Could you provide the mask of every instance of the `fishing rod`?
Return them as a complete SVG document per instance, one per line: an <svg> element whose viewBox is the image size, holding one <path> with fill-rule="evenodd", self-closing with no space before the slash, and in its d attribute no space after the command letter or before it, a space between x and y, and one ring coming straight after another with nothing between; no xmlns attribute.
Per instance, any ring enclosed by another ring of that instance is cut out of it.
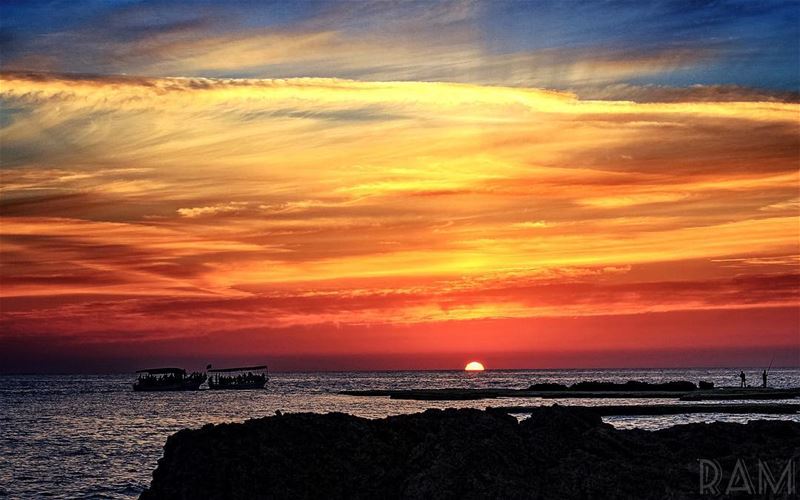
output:
<svg viewBox="0 0 800 500"><path fill-rule="evenodd" d="M774 361L774 353L767 369L764 371L763 376L763 385L762 387L766 388L767 386L767 378L770 371L773 363Z"/></svg>

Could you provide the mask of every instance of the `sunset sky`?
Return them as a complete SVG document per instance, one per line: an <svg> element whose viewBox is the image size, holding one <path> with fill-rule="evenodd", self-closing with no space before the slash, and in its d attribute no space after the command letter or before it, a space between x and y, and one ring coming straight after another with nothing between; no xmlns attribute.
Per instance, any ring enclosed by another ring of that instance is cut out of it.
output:
<svg viewBox="0 0 800 500"><path fill-rule="evenodd" d="M284 2L85 1L4 2L0 11L0 371L122 371L158 364L269 362L271 370L457 368L476 358L490 368L692 366L800 365L800 2L453 1L429 2L348 0Z"/></svg>

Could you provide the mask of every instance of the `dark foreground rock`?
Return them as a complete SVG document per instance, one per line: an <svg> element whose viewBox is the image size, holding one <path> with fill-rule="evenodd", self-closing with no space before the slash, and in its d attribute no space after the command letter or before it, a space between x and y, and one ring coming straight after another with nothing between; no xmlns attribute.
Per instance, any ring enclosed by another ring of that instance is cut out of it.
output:
<svg viewBox="0 0 800 500"><path fill-rule="evenodd" d="M723 472L719 487L723 494L738 458L748 470L757 489L757 460L766 460L777 478L789 459L800 460L800 424L786 421L756 421L745 425L724 423L682 425L659 431L616 430L591 411L554 406L533 411L530 419L520 422L504 412L488 410L429 410L423 413L370 420L342 414L293 414L270 417L237 424L208 425L198 430L182 430L168 439L150 488L142 494L141 499L378 498L550 498L710 498L699 493L699 459L717 460Z"/></svg>

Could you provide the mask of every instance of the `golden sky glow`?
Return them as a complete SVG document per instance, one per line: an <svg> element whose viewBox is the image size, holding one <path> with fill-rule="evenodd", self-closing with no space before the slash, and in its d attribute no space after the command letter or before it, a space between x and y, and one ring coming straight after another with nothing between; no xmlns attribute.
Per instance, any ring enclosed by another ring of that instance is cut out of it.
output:
<svg viewBox="0 0 800 500"><path fill-rule="evenodd" d="M749 102L646 104L581 100L572 95L529 89L456 84L320 80L104 79L30 78L12 73L3 77L2 96L21 110L3 131L3 285L5 334L28 332L46 317L48 328L77 336L98 330L98 301L103 307L102 329L116 332L167 331L176 336L251 328L324 324L387 325L462 320L628 314L664 311L796 306L797 300L798 230L798 104Z"/></svg>
<svg viewBox="0 0 800 500"><path fill-rule="evenodd" d="M548 8L501 2L371 3L364 0L357 16L336 2L257 8L232 1L223 18L210 5L197 10L155 5L97 5L91 19L83 9L64 9L65 26L33 4L5 9L12 44L0 60L0 349L0 364L47 359L149 358L154 359L280 358L284 368L313 367L297 359L333 359L326 367L461 367L466 356L478 356L494 367L645 363L749 363L774 351L785 353L782 363L800 363L800 104L792 91L797 47L762 40L766 29L751 30L738 16L752 16L784 43L794 36L785 21L791 10L776 4L738 14L711 4L687 14L656 2L647 8L579 4L579 19L556 2ZM625 34L617 28L622 14L630 16ZM515 19L539 23L535 31Z"/></svg>

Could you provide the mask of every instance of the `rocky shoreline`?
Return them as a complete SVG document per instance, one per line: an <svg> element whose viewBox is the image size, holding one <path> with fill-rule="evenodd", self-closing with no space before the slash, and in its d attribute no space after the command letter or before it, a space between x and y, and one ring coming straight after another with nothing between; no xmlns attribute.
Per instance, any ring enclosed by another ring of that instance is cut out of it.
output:
<svg viewBox="0 0 800 500"><path fill-rule="evenodd" d="M570 498L709 498L699 493L700 459L716 461L721 471L719 486L723 493L738 460L748 467L755 482L757 460L770 464L777 477L789 460L800 460L800 423L784 421L753 421L747 424L719 423L681 425L657 431L620 430L602 422L600 415L588 409L555 406L531 409L531 418L520 421L502 410L429 410L422 413L371 420L339 413L278 415L234 424L208 425L198 430L183 430L169 437L149 489L142 494L141 499L262 498L523 498L565 499Z"/></svg>
<svg viewBox="0 0 800 500"><path fill-rule="evenodd" d="M569 386L561 384L547 383L534 384L526 388L455 388L356 390L340 391L343 395L426 401L469 400L491 399L510 397L537 397L547 399L604 398L674 399L684 401L729 400L782 400L800 397L800 388L770 388L754 387L748 388L730 387L700 388L692 382L684 381L675 381L663 383L650 383L638 381L629 381L625 383L616 383L593 381L584 381Z"/></svg>
<svg viewBox="0 0 800 500"><path fill-rule="evenodd" d="M642 416L647 415L651 416L701 414L746 414L769 415L795 415L800 413L800 403L770 403L766 404L749 403L745 404L704 404L700 405L680 404L641 404L582 406L564 406L565 409L586 409L602 417L615 416ZM503 406L492 408L509 413L530 413L537 412L543 407L539 406Z"/></svg>

